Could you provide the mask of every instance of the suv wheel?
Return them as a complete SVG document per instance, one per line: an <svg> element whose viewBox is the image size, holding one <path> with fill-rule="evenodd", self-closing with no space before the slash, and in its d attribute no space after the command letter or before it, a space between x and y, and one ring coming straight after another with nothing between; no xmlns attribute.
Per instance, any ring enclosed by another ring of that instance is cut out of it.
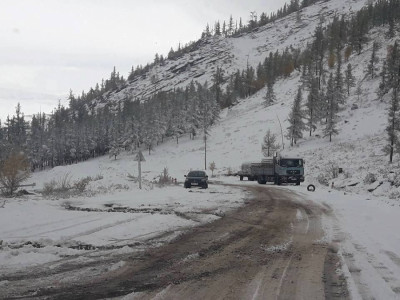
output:
<svg viewBox="0 0 400 300"><path fill-rule="evenodd" d="M191 184L189 183L185 183L184 186L186 188L190 188L191 186Z"/></svg>

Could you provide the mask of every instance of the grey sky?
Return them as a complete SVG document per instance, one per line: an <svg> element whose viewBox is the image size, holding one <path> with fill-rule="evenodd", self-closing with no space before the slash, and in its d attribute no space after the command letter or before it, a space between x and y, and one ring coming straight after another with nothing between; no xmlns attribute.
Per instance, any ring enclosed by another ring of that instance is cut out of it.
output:
<svg viewBox="0 0 400 300"><path fill-rule="evenodd" d="M155 53L166 55L172 46L175 50L180 42L184 44L199 38L207 23L212 26L216 20L228 21L231 14L235 20L242 17L243 22L247 22L251 11L271 13L284 5L284 0L249 0L241 1L218 0L212 1L198 0L73 0L2 0L0 4L0 118L3 122L6 116L14 114L16 104L20 101L24 114L30 114L42 111L48 113L57 105L58 99L64 99L71 88L76 95L86 91L104 78L108 78L114 65L125 79L132 66L143 65L153 60Z"/></svg>

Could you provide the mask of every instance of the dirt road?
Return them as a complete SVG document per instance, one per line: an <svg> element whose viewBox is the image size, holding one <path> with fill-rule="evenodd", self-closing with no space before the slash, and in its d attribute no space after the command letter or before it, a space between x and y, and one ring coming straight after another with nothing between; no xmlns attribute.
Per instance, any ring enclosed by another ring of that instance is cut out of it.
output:
<svg viewBox="0 0 400 300"><path fill-rule="evenodd" d="M7 279L15 282L12 288L5 291L0 287L0 293L6 292L6 298L73 299L102 299L106 298L129 299L348 299L348 294L345 282L335 271L340 268L334 247L323 241L323 232L321 226L321 217L325 214L330 214L329 209L300 198L289 190L272 186L247 186L253 195L244 206L228 213L217 221L193 229L181 235L171 243L132 255L109 258L105 257L94 259L93 263L82 266L73 264L35 274L23 274ZM123 259L126 263L120 268L104 272L104 266ZM77 271L80 275L79 280L73 278Z"/></svg>

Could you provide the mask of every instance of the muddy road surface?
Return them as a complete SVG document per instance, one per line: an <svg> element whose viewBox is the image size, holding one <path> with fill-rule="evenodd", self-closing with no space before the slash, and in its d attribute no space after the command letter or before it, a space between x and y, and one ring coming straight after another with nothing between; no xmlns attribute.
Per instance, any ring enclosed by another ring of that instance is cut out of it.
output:
<svg viewBox="0 0 400 300"><path fill-rule="evenodd" d="M81 265L75 261L40 271L35 270L17 274L2 279L8 282L7 288L0 286L0 295L6 299L203 299L349 299L344 278L337 271L340 267L335 247L324 241L321 220L322 216L331 214L329 208L314 203L301 198L289 190L272 186L245 186L253 193L245 205L226 214L218 220L192 229L182 234L171 243L152 248L132 254L94 256L93 262ZM119 261L126 262L119 268L106 268Z"/></svg>

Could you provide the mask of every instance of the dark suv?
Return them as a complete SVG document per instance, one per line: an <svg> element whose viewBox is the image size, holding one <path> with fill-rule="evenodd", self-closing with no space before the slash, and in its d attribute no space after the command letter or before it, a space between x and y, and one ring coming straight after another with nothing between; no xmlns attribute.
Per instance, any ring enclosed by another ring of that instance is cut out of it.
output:
<svg viewBox="0 0 400 300"><path fill-rule="evenodd" d="M207 187L208 189L208 177L205 171L191 171L184 177L186 177L184 185L185 188L191 188L191 186L199 186L206 189Z"/></svg>

